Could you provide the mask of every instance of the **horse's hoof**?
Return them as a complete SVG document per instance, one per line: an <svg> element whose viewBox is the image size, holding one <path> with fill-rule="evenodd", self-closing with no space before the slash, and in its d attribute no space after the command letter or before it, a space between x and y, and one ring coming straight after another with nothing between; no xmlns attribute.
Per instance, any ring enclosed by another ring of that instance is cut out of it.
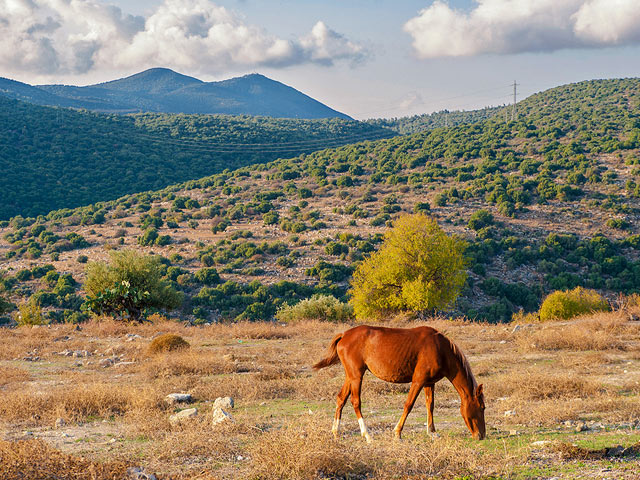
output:
<svg viewBox="0 0 640 480"><path fill-rule="evenodd" d="M440 435L436 432L429 432L430 437L433 439L441 438L440 437Z"/></svg>
<svg viewBox="0 0 640 480"><path fill-rule="evenodd" d="M401 433L397 431L394 431L394 438L399 441L400 440L402 439Z"/></svg>

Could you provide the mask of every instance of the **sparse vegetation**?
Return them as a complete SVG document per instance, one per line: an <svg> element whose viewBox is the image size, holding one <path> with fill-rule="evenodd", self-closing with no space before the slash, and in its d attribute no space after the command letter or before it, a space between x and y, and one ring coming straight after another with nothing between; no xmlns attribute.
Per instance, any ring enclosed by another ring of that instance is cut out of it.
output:
<svg viewBox="0 0 640 480"><path fill-rule="evenodd" d="M282 307L277 311L276 316L277 320L290 324L303 321L309 321L313 320L340 323L348 322L353 316L353 307L340 301L333 296L321 295L315 295L312 297L301 301L293 305L286 305Z"/></svg>

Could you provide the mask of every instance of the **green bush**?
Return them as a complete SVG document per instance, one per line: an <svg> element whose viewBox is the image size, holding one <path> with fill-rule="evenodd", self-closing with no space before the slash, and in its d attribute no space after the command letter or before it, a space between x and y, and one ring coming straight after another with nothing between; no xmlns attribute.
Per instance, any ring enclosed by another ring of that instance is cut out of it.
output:
<svg viewBox="0 0 640 480"><path fill-rule="evenodd" d="M486 209L482 209L477 211L472 214L468 223L468 227L473 230L477 231L494 223L494 219L492 214Z"/></svg>
<svg viewBox="0 0 640 480"><path fill-rule="evenodd" d="M18 311L14 317L14 319L19 326L25 326L42 325L46 323L42 313L42 307L35 301L30 300L18 306Z"/></svg>
<svg viewBox="0 0 640 480"><path fill-rule="evenodd" d="M548 320L569 319L587 313L610 310L610 306L602 296L594 290L584 289L581 287L577 287L572 290L556 291L547 296L540 307L539 314L540 319L544 321Z"/></svg>
<svg viewBox="0 0 640 480"><path fill-rule="evenodd" d="M345 322L353 319L353 307L340 301L333 296L319 295L315 295L310 298L303 300L294 305L284 305L277 311L276 316L277 320L286 323L293 323L305 320L316 320L334 322Z"/></svg>
<svg viewBox="0 0 640 480"><path fill-rule="evenodd" d="M163 273L163 266L159 257L144 255L134 250L110 251L111 260L109 264L102 262L90 262L87 267L87 277L84 287L87 294L87 306L91 312L100 315L110 315L140 321L144 318L148 309L176 309L182 302L182 296L161 278Z"/></svg>

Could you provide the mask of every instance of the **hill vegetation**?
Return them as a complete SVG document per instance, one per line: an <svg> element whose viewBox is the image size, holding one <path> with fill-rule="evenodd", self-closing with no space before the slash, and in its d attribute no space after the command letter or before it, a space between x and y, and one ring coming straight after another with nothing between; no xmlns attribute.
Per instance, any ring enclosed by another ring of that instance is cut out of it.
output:
<svg viewBox="0 0 640 480"><path fill-rule="evenodd" d="M40 219L13 218L2 227L3 283L15 305L35 296L51 318L77 319L83 293L84 261L105 258L106 250L134 247L161 256L164 277L185 294L182 313L196 322L271 319L279 309L314 295L332 295L343 300L355 266L379 247L384 233L401 213L427 212L447 231L466 239L470 274L454 312L492 321L508 321L514 312L536 312L547 293L579 287L595 289L611 299L618 294L640 292L640 237L637 233L640 202L640 79L589 81L550 90L521 102L518 121L506 122L500 115L483 121L372 142L364 142L225 172L154 192L141 193L79 209L55 211Z"/></svg>
<svg viewBox="0 0 640 480"><path fill-rule="evenodd" d="M141 114L133 116L104 115L90 112L37 106L0 96L0 163L2 170L0 177L0 219L7 219L14 215L37 216L55 209L70 208L116 198L129 193L159 189L171 184L201 177L225 170L291 156L365 139L372 140L393 135L391 131L353 121L335 119L313 120L279 119L249 116Z"/></svg>

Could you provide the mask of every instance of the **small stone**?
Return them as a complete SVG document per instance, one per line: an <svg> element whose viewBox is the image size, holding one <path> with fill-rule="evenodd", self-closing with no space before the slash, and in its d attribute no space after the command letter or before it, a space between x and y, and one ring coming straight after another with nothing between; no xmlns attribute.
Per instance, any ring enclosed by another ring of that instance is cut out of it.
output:
<svg viewBox="0 0 640 480"><path fill-rule="evenodd" d="M519 325L517 325L513 328L512 333L514 333L518 332L521 328L521 326Z"/></svg>
<svg viewBox="0 0 640 480"><path fill-rule="evenodd" d="M111 438L113 439L110 439L108 443L113 444L117 442L117 439L115 438Z"/></svg>
<svg viewBox="0 0 640 480"><path fill-rule="evenodd" d="M100 360L99 365L104 368L110 367L113 366L114 362L113 359L109 358L105 358L105 359Z"/></svg>
<svg viewBox="0 0 640 480"><path fill-rule="evenodd" d="M504 416L507 417L511 417L516 415L516 411L515 409L513 410L508 410L504 412Z"/></svg>
<svg viewBox="0 0 640 480"><path fill-rule="evenodd" d="M66 425L66 423L64 419L62 418L57 418L55 422L55 428L60 428Z"/></svg>
<svg viewBox="0 0 640 480"><path fill-rule="evenodd" d="M546 440L539 440L541 441L536 441L531 443L531 446L538 447L542 447L550 444L553 442Z"/></svg>
<svg viewBox="0 0 640 480"><path fill-rule="evenodd" d="M580 432L586 431L590 429L589 428L586 423L582 422L575 427L575 431L579 433Z"/></svg>
<svg viewBox="0 0 640 480"><path fill-rule="evenodd" d="M174 405L178 403L189 403L193 400L191 394L179 393L170 393L165 398L165 402L170 405Z"/></svg>
<svg viewBox="0 0 640 480"><path fill-rule="evenodd" d="M506 344L507 343L506 340L502 340L498 343L502 344Z"/></svg>
<svg viewBox="0 0 640 480"><path fill-rule="evenodd" d="M567 427L571 427L575 425L575 422L571 420L568 420L564 422L564 425Z"/></svg>
<svg viewBox="0 0 640 480"><path fill-rule="evenodd" d="M214 402L213 406L215 410L215 408L219 408L223 410L229 410L234 408L234 401L232 397L218 397Z"/></svg>
<svg viewBox="0 0 640 480"><path fill-rule="evenodd" d="M169 417L169 422L174 425L180 424L183 420L191 419L198 416L198 412L197 408L190 408L181 411Z"/></svg>
<svg viewBox="0 0 640 480"><path fill-rule="evenodd" d="M228 422L234 422L232 415L220 408L214 406L212 417L212 427L217 425Z"/></svg>
<svg viewBox="0 0 640 480"><path fill-rule="evenodd" d="M135 364L135 362L131 361L121 361L119 362L114 364L113 366L116 367L121 367Z"/></svg>
<svg viewBox="0 0 640 480"><path fill-rule="evenodd" d="M518 431L516 430L510 430L509 432L509 436L516 436L518 435Z"/></svg>
<svg viewBox="0 0 640 480"><path fill-rule="evenodd" d="M127 480L157 480L156 476L152 474L145 472L143 468L139 467L132 467L127 470Z"/></svg>

